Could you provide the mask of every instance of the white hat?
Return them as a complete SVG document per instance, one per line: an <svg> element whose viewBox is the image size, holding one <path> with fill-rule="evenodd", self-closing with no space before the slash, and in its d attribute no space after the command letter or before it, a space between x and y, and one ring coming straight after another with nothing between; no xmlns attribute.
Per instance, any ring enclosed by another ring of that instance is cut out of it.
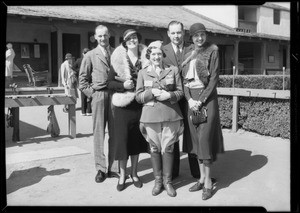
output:
<svg viewBox="0 0 300 213"><path fill-rule="evenodd" d="M148 45L148 49L150 47L155 47L161 49L162 47L163 42L159 40L152 42Z"/></svg>

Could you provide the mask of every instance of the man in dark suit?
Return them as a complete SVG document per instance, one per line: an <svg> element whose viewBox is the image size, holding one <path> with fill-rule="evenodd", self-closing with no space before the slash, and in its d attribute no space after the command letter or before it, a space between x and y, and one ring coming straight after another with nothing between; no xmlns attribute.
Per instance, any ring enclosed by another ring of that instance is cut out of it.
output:
<svg viewBox="0 0 300 213"><path fill-rule="evenodd" d="M110 35L107 27L103 25L96 26L94 37L98 43L98 46L84 55L80 69L79 80L79 88L88 98L92 97L92 108L93 130L93 134L95 165L97 172L95 179L97 183L103 182L107 176L110 177L118 177L119 170L118 161L114 161L114 146L112 137L113 135L113 122L110 103L110 95L107 88L107 81L110 68L110 56L113 51L113 48L109 46L109 39ZM108 165L106 165L106 157L104 151L104 144L106 123L108 123L108 132L109 136L108 143Z"/></svg>
<svg viewBox="0 0 300 213"><path fill-rule="evenodd" d="M189 46L184 40L185 31L184 33L184 27L182 23L177 21L171 21L168 26L167 34L170 39L170 43L164 46L163 50L165 54L164 61L165 64L176 66L179 68L179 72L181 73L181 65L184 59L184 55L189 51ZM186 122L187 114L186 116L187 110L185 109L186 101L183 97L179 102L180 108L184 117L184 124L183 144L187 140L191 140L189 132L188 125ZM179 142L174 143L174 156L173 175L172 173L173 179L179 176L180 159ZM193 177L198 178L200 177L199 169L196 158L189 154L189 161L191 173Z"/></svg>

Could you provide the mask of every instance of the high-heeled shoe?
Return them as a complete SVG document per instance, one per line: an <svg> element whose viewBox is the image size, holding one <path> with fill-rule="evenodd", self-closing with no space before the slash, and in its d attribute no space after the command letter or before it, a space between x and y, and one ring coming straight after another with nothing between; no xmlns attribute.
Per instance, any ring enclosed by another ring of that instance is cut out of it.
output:
<svg viewBox="0 0 300 213"><path fill-rule="evenodd" d="M190 192L193 192L201 190L204 186L204 183L200 183L199 181L191 187L189 189Z"/></svg>
<svg viewBox="0 0 300 213"><path fill-rule="evenodd" d="M122 191L126 188L125 187L126 178L125 178L123 183L121 185L118 181L117 188L118 191Z"/></svg>
<svg viewBox="0 0 300 213"><path fill-rule="evenodd" d="M212 197L213 193L213 185L211 188L207 188L203 187L202 200L206 200Z"/></svg>
<svg viewBox="0 0 300 213"><path fill-rule="evenodd" d="M136 176L138 179L136 182L131 174L131 178L135 187L140 188L144 185L143 184L138 176Z"/></svg>

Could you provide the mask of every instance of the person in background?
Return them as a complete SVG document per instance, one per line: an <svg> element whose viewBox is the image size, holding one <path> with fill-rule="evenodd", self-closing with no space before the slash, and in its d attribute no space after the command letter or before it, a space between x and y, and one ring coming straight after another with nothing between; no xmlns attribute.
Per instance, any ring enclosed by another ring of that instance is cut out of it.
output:
<svg viewBox="0 0 300 213"><path fill-rule="evenodd" d="M119 178L119 168L118 161L114 160L114 156L115 150L113 141L113 121L110 103L111 96L108 90L107 85L108 74L110 71L110 56L114 49L109 44L110 33L107 27L103 25L98 25L95 29L94 37L98 44L96 48L86 53L83 58L80 68L79 79L79 88L88 98L92 98L91 107L92 105L93 135L94 149L95 167L97 171L95 179L97 183L103 182L108 177L114 177ZM108 123L108 166L106 163L106 159L104 147L105 137L105 128Z"/></svg>
<svg viewBox="0 0 300 213"><path fill-rule="evenodd" d="M139 121L141 114L143 105L138 103L135 99L135 92L137 76L143 65L147 61L142 59L142 53L148 48L144 45L139 43L140 38L138 33L133 29L128 29L123 34L123 42L114 51L111 57L111 63L112 67L109 74L107 87L114 92L112 99L112 105L113 117L116 122L114 122L114 129L117 130L114 135L115 145L115 159L119 161L120 171L120 177L117 186L117 190L121 191L125 189L126 173L126 168L129 155L131 159L131 177L134 184L137 188L142 188L142 182L137 174L139 154L147 151L148 145L141 133L139 129Z"/></svg>
<svg viewBox="0 0 300 213"><path fill-rule="evenodd" d="M6 64L5 71L5 83L6 87L9 87L10 83L11 84L13 76L13 66L14 62L13 62L15 57L15 53L13 49L13 45L11 43L7 43L6 48L7 46L6 55L6 59L5 66Z"/></svg>
<svg viewBox="0 0 300 213"><path fill-rule="evenodd" d="M62 85L64 86L65 92L66 95L70 95L75 97L78 98L77 84L77 80L76 73L73 69L73 60L72 55L71 53L67 53L65 56L65 61L61 64L61 68L60 69L61 73ZM63 111L67 113L68 111L68 105L65 105L63 109Z"/></svg>
<svg viewBox="0 0 300 213"><path fill-rule="evenodd" d="M162 192L162 185L170 197L175 197L177 194L172 184L172 175L174 156L174 145L178 140L179 135L183 132L183 119L178 102L183 96L182 86L179 72L177 67L173 66L168 66L163 63L163 59L162 42L158 41L150 43L146 52L146 58L149 59L150 63L147 67L141 70L138 75L136 91L136 101L143 104L142 114L140 120L140 129L143 135L150 146L151 161L152 163L155 180L155 184L151 194L155 196Z"/></svg>
<svg viewBox="0 0 300 213"><path fill-rule="evenodd" d="M84 116L91 116L91 99L86 96L82 91L81 94L81 115ZM79 77L79 73L82 60L84 56L89 50L88 48L84 48L82 51L82 56L76 60L73 66L73 69L76 73L77 80Z"/></svg>
<svg viewBox="0 0 300 213"><path fill-rule="evenodd" d="M188 113L188 124L192 141L186 141L186 143L183 147L183 152L192 153L197 156L201 176L197 183L190 188L189 191L194 192L203 189L202 198L204 200L211 198L213 194L213 182L211 176L211 165L216 159L218 153L223 153L224 151L223 137L220 122L218 99L217 90L217 85L219 77L219 60L218 47L214 44L209 43L207 40L208 37L205 26L201 23L195 23L190 28L190 33L193 43L189 48L188 52L185 56L184 62L182 63L183 69L182 73L184 94L187 101ZM192 121L193 115L199 113L202 107L206 107L207 120L201 124L194 125Z"/></svg>

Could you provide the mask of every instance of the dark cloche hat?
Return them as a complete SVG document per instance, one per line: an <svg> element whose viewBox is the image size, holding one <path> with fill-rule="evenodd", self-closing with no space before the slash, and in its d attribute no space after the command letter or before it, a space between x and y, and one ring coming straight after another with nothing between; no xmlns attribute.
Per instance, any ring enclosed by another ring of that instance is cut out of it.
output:
<svg viewBox="0 0 300 213"><path fill-rule="evenodd" d="M190 36L194 36L196 33L201 32L206 32L206 30L205 26L201 23L196 23L192 25L191 26L189 32Z"/></svg>

